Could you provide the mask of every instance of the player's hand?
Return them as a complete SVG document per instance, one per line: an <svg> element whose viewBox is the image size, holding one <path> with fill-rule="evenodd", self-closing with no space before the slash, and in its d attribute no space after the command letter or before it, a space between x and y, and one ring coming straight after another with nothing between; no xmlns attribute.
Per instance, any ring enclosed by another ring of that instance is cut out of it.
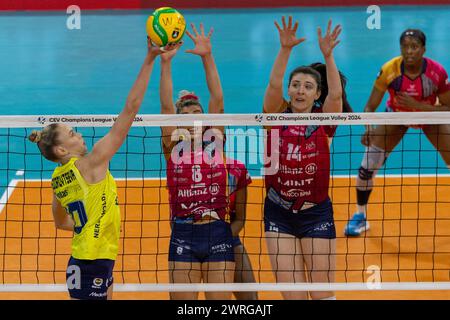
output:
<svg viewBox="0 0 450 320"><path fill-rule="evenodd" d="M324 57L328 57L332 54L333 50L340 42L340 40L338 40L338 36L339 36L342 30L342 26L338 25L334 28L333 32L331 32L332 23L331 18L328 22L327 31L326 29L326 33L323 38L322 35L322 31L320 27L318 27L317 32L318 33L319 45L322 53Z"/></svg>
<svg viewBox="0 0 450 320"><path fill-rule="evenodd" d="M164 51L160 47L153 44L149 37L147 35L147 41L148 55L154 58L159 55L163 53Z"/></svg>
<svg viewBox="0 0 450 320"><path fill-rule="evenodd" d="M278 29L281 47L290 49L296 46L302 42L306 40L306 38L297 38L296 36L296 32L298 28L298 24L297 20L293 26L292 23L292 16L289 16L288 20L288 24L286 26L286 21L284 16L282 16L282 24L283 28L281 28L277 21L274 22L277 29Z"/></svg>
<svg viewBox="0 0 450 320"><path fill-rule="evenodd" d="M182 45L184 43L181 41L179 42L166 45L163 49L164 53L161 54L161 61L163 62L167 62L171 61L173 57L174 57L178 50Z"/></svg>
<svg viewBox="0 0 450 320"><path fill-rule="evenodd" d="M210 39L213 33L213 29L212 27L206 36L204 28L203 23L200 23L200 34L197 30L194 24L190 23L193 31L193 35L186 29L186 34L191 38L195 45L194 49L186 50L186 53L189 53L193 54L201 56L199 57L203 57L212 53L212 47Z"/></svg>
<svg viewBox="0 0 450 320"><path fill-rule="evenodd" d="M397 105L405 109L413 111L416 110L421 110L420 103L415 99L404 92L398 92L395 96L394 100L396 105Z"/></svg>

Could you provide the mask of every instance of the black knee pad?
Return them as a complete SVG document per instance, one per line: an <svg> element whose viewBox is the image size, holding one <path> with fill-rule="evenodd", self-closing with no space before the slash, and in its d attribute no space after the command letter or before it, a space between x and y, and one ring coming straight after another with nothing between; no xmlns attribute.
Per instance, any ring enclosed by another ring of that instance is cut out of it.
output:
<svg viewBox="0 0 450 320"><path fill-rule="evenodd" d="M360 179L366 181L371 180L373 175L374 171L367 169L361 166L359 169L359 173L358 175Z"/></svg>

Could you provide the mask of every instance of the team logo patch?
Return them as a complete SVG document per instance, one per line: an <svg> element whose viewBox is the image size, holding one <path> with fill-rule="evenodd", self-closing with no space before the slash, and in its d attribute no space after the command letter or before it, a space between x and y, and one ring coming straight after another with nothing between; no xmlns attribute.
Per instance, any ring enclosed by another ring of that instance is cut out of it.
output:
<svg viewBox="0 0 450 320"><path fill-rule="evenodd" d="M103 284L103 279L99 278L94 278L93 283L94 286L99 287Z"/></svg>
<svg viewBox="0 0 450 320"><path fill-rule="evenodd" d="M305 172L310 175L315 174L317 170L317 165L315 163L312 163L308 164L305 168Z"/></svg>
<svg viewBox="0 0 450 320"><path fill-rule="evenodd" d="M209 188L210 193L213 195L217 195L219 192L220 188L218 184L217 183L213 183L215 184L212 184Z"/></svg>

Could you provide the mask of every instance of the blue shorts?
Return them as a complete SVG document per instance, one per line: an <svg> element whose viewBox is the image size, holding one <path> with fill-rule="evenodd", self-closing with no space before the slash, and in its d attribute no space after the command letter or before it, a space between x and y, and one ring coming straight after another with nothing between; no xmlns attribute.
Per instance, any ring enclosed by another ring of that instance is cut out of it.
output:
<svg viewBox="0 0 450 320"><path fill-rule="evenodd" d="M175 223L173 224L169 250L169 261L180 262L194 262L198 263L209 262L213 262L234 261L233 239L230 224L221 220L203 224L191 224Z"/></svg>
<svg viewBox="0 0 450 320"><path fill-rule="evenodd" d="M292 235L298 238L302 238L306 237L313 238L336 239L336 233L333 215L333 208L330 198L311 208L294 213L275 204L266 197L264 208L264 216L265 232L274 232L288 234Z"/></svg>
<svg viewBox="0 0 450 320"><path fill-rule="evenodd" d="M113 270L115 262L114 260L105 259L87 260L82 260L71 257L69 260L66 275L66 281L70 297L75 299L92 300L106 300L108 288L113 284Z"/></svg>

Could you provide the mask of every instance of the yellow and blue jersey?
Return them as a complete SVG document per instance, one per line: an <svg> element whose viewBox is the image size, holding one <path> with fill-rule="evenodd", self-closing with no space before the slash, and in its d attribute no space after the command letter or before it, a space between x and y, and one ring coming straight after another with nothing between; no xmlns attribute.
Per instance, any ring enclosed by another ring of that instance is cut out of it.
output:
<svg viewBox="0 0 450 320"><path fill-rule="evenodd" d="M113 177L108 170L105 178L100 182L93 184L88 184L84 179L75 165L77 158L72 158L69 162L55 169L52 176L52 188L58 200L61 204L72 217L75 223L73 239L72 240L72 256L77 259L87 260L104 259L108 259L115 260L117 256L120 232L120 210L117 197L117 187Z"/></svg>

